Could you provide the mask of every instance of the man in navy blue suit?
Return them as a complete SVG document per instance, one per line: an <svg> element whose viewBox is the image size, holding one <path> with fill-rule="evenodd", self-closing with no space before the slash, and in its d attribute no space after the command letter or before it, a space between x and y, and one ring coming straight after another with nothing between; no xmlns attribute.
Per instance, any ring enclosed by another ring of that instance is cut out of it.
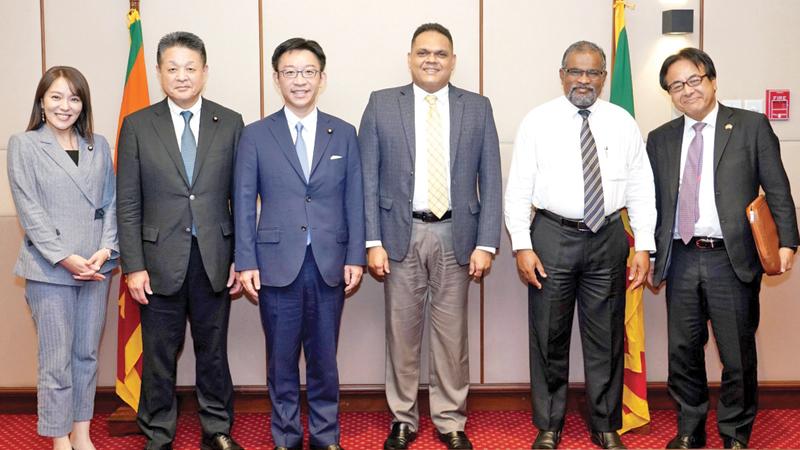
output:
<svg viewBox="0 0 800 450"><path fill-rule="evenodd" d="M364 207L360 157L355 128L342 120L319 111L316 106L317 97L326 80L324 52L317 42L294 37L279 45L272 55L273 79L283 96L285 107L275 113L244 128L237 149L234 184L236 246L235 263L247 295L259 301L268 354L268 386L272 407L271 431L277 449L302 449L303 431L300 421L298 365L301 345L306 359L310 441L312 449L339 450L340 432L338 418L339 389L336 351L340 321L345 295L353 291L360 281L365 263ZM256 197L261 199L260 220L256 218Z"/></svg>

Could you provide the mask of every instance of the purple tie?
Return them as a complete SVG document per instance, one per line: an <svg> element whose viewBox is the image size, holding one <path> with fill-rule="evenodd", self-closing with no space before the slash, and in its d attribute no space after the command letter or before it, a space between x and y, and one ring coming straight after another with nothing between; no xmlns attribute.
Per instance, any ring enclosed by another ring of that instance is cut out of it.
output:
<svg viewBox="0 0 800 450"><path fill-rule="evenodd" d="M694 228L699 216L699 188L702 170L703 150L703 138L702 131L706 124L702 122L697 122L692 127L695 132L694 137L690 143L684 169L682 182L679 191L679 217L678 232L684 244L688 244L694 234Z"/></svg>

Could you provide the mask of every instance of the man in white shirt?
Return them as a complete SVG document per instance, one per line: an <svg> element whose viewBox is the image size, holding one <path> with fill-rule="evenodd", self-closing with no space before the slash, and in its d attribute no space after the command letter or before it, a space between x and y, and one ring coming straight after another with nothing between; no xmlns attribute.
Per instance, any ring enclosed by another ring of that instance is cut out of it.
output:
<svg viewBox="0 0 800 450"><path fill-rule="evenodd" d="M531 382L534 424L540 430L532 448L557 448L564 421L568 380L569 343L576 298L582 339L592 441L604 448L625 448L616 432L621 426L626 260L630 252L619 209L627 208L635 238L635 254L630 270L631 290L642 284L649 268L649 253L655 249L653 236L656 219L652 174L640 133L634 120L625 110L598 98L606 77L605 53L595 44L580 40L565 50L559 73L565 95L535 108L525 117L518 130L505 198L505 216L520 274L529 284L529 326Z"/></svg>
<svg viewBox="0 0 800 450"><path fill-rule="evenodd" d="M430 415L441 439L451 449L473 448L464 431L466 420L466 399L469 387L467 320L469 278L478 280L489 270L495 250L499 244L501 223L501 185L499 144L489 99L448 84L456 62L450 31L438 24L424 24L415 30L407 60L414 84L373 92L363 115L359 135L363 161L368 259L369 269L377 278L385 280L387 356L386 361L386 395L393 418L392 430L384 444L384 450L405 449L416 436L419 418L417 403L421 343L426 309L430 309Z"/></svg>
<svg viewBox="0 0 800 450"><path fill-rule="evenodd" d="M660 71L660 85L669 94L676 109L685 114L649 133L647 147L655 178L658 219L656 230L657 253L650 285L657 286L666 280L669 353L668 391L678 405L678 432L666 448L703 448L706 443L705 425L709 399L706 377L704 347L708 340L708 321L712 327L723 366L717 415L719 432L726 448L743 448L747 446L757 410L757 372L755 335L759 320L759 294L762 270L745 210L762 187L777 227L782 272L791 269L794 253L799 241L795 208L787 176L781 160L779 141L764 115L719 104L716 98L717 78L713 61L704 51L694 48L686 48L665 60Z"/></svg>

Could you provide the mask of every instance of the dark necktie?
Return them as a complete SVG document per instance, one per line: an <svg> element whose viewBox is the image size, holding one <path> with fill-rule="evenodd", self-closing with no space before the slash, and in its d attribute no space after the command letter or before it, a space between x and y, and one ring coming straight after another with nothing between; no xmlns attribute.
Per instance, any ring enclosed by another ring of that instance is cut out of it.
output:
<svg viewBox="0 0 800 450"><path fill-rule="evenodd" d="M706 124L702 122L697 122L692 127L696 133L689 146L679 193L679 220L678 229L679 235L684 244L688 244L694 234L694 228L699 216L699 188L702 170L703 150L703 138L702 131Z"/></svg>
<svg viewBox="0 0 800 450"><path fill-rule="evenodd" d="M588 117L591 112L585 108L577 111L583 118L580 136L582 159L584 186L584 223L595 233L599 230L603 223L605 217L605 213L602 180L597 152L596 144L589 126Z"/></svg>

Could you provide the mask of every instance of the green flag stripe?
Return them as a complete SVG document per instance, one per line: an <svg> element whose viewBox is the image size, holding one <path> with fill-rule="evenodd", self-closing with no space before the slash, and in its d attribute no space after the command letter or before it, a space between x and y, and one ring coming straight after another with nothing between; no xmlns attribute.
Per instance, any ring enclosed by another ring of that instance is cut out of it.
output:
<svg viewBox="0 0 800 450"><path fill-rule="evenodd" d="M616 59L614 65L611 83L611 89L610 102L616 104L625 109L633 116L635 116L633 94L630 59L629 49L626 28L622 28L620 32L616 53Z"/></svg>
<svg viewBox="0 0 800 450"><path fill-rule="evenodd" d="M127 84L128 78L133 68L139 52L141 51L143 42L141 24L141 20L137 20L130 25L130 36L131 42L128 60L125 83Z"/></svg>

